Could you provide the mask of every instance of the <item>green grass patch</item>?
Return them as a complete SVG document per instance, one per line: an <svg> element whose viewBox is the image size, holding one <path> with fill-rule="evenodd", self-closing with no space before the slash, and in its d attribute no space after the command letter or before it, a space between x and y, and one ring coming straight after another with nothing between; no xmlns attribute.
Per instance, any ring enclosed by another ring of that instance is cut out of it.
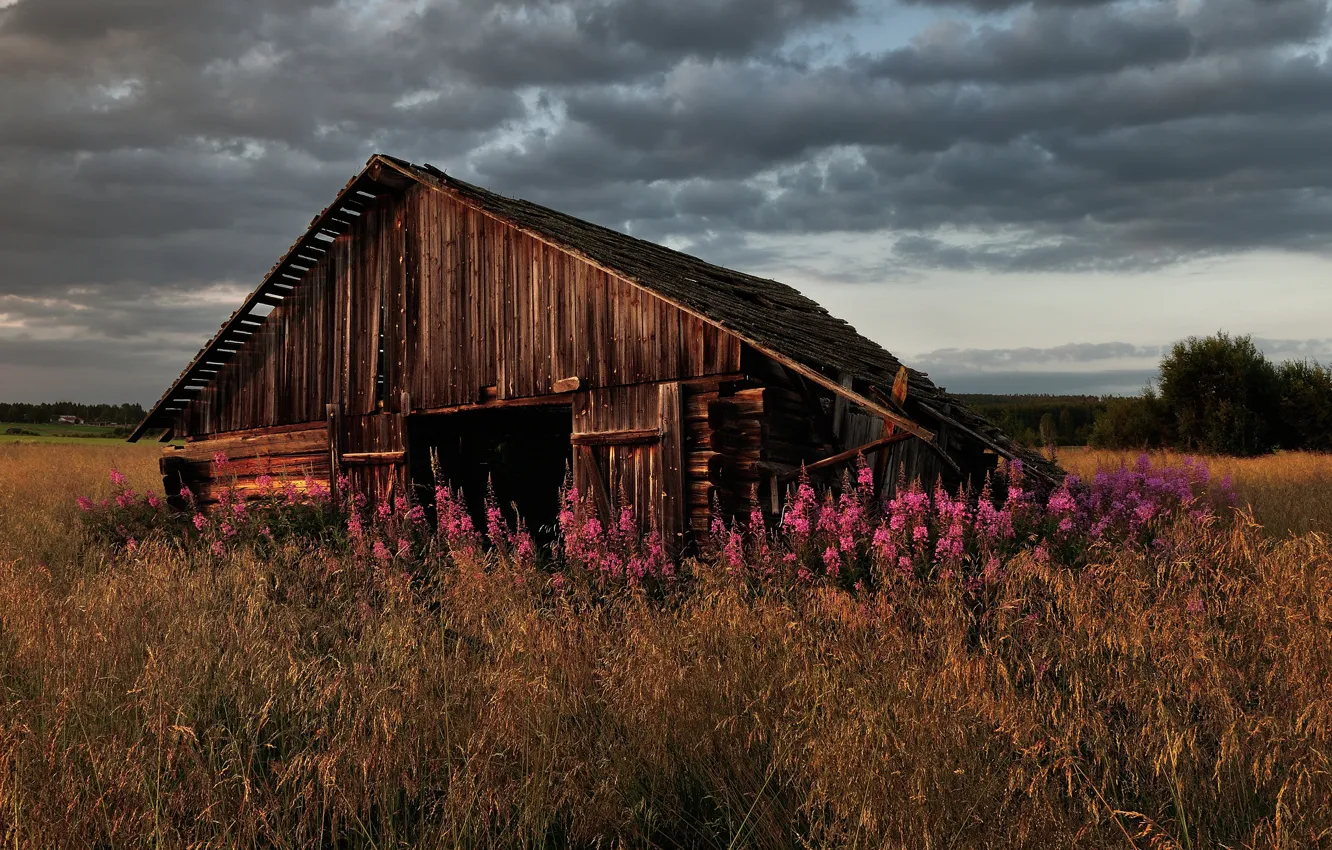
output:
<svg viewBox="0 0 1332 850"><path fill-rule="evenodd" d="M0 422L0 443L34 443L73 444L123 442L132 430L129 426L76 425L52 423Z"/></svg>

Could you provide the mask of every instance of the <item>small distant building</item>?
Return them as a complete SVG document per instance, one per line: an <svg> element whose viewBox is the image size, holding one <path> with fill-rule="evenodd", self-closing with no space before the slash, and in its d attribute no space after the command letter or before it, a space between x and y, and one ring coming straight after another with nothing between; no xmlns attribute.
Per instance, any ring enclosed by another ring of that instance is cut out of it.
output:
<svg viewBox="0 0 1332 850"><path fill-rule="evenodd" d="M84 420L78 416L70 415L60 415L56 421L60 424L71 424L80 425L84 424Z"/></svg>
<svg viewBox="0 0 1332 850"><path fill-rule="evenodd" d="M867 459L878 493L890 494L899 478L978 487L1001 458L1022 459L1033 476L1054 482L1058 467L1015 443L972 409L789 286L720 267L529 202L506 198L425 167L378 154L339 194L174 382L129 439L135 441L154 428L187 441L161 459L168 494L186 485L205 506L225 487L257 497L261 475L351 489L375 500L408 491L428 505L440 477L461 488L473 504L492 486L502 506L515 502L534 528L553 522L566 467L580 491L608 511L622 498L658 527L674 549L707 530L711 516L779 515L803 466L815 480L835 484L860 454Z"/></svg>

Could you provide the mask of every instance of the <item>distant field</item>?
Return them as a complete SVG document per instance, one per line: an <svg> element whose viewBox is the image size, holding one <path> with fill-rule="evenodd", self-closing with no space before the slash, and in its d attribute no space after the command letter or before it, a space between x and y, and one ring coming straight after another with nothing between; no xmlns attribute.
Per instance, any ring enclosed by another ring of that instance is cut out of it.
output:
<svg viewBox="0 0 1332 850"><path fill-rule="evenodd" d="M11 422L0 422L0 443L48 443L63 444L72 443L83 444L91 441L95 443L124 442L126 426L67 425L50 423L42 424ZM6 433L12 430L27 433Z"/></svg>

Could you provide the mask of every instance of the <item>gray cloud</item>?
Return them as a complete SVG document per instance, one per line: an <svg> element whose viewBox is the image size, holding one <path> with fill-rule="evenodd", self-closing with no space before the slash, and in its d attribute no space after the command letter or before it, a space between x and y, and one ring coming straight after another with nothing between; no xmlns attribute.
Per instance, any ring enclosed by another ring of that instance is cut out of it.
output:
<svg viewBox="0 0 1332 850"><path fill-rule="evenodd" d="M45 368L77 368L56 352L63 334L161 387L234 306L222 294L253 283L373 150L383 150L721 261L781 276L775 265L855 282L923 269L1005 272L1104 270L1135 273L1202 256L1268 249L1323 253L1332 218L1332 69L1327 52L1328 0L1208 0L1202 3L927 1L939 21L899 47L848 41L847 33L894 25L899 7L842 0L250 0L19 0L0 9L0 297L0 381ZM837 258L766 247L789 236L858 234L873 250Z"/></svg>

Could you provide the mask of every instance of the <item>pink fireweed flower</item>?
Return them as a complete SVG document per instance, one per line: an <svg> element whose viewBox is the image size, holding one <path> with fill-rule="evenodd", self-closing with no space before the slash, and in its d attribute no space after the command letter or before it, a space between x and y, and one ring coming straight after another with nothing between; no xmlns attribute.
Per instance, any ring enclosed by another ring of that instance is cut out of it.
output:
<svg viewBox="0 0 1332 850"><path fill-rule="evenodd" d="M225 452L221 451L216 451L213 456L213 463L219 467L224 467L229 464L229 460Z"/></svg>
<svg viewBox="0 0 1332 850"><path fill-rule="evenodd" d="M234 533L234 529L228 522L221 522L219 528L224 537L230 538Z"/></svg>
<svg viewBox="0 0 1332 850"><path fill-rule="evenodd" d="M839 523L838 513L831 492L826 497L824 503L819 511L817 525L817 530L821 532L834 532L838 529Z"/></svg>
<svg viewBox="0 0 1332 850"><path fill-rule="evenodd" d="M296 486L292 481L284 480L282 483L282 489L284 497L288 504L297 504L300 499L300 494Z"/></svg>
<svg viewBox="0 0 1332 850"><path fill-rule="evenodd" d="M373 555L376 560L382 561L386 561L391 558L391 554L382 541L376 540L373 545Z"/></svg>
<svg viewBox="0 0 1332 850"><path fill-rule="evenodd" d="M862 456L859 463L859 467L857 473L857 485L864 491L868 491L872 490L874 482L874 474L872 469Z"/></svg>
<svg viewBox="0 0 1332 850"><path fill-rule="evenodd" d="M126 552L133 554L138 548L138 541L133 537L129 537L126 542Z"/></svg>
<svg viewBox="0 0 1332 850"><path fill-rule="evenodd" d="M406 514L409 510L409 501L404 495L398 494L394 498L393 504L396 511L401 514Z"/></svg>
<svg viewBox="0 0 1332 850"><path fill-rule="evenodd" d="M404 558L410 554L410 541L404 537L400 537L398 540L398 544L396 554L397 557Z"/></svg>
<svg viewBox="0 0 1332 850"><path fill-rule="evenodd" d="M78 507L83 511L88 512L93 509L94 505L93 501L88 496L81 496L76 499Z"/></svg>
<svg viewBox="0 0 1332 850"><path fill-rule="evenodd" d="M267 474L262 474L256 478L256 484L260 494L266 496L273 490L273 478Z"/></svg>
<svg viewBox="0 0 1332 850"><path fill-rule="evenodd" d="M247 504L242 500L238 500L232 507L233 514L239 518L244 518L247 513Z"/></svg>
<svg viewBox="0 0 1332 850"><path fill-rule="evenodd" d="M134 498L133 490L126 490L115 497L116 504L123 509L127 509L133 504Z"/></svg>
<svg viewBox="0 0 1332 850"><path fill-rule="evenodd" d="M201 532L206 528L208 521L204 514L196 512L193 518L193 524L197 530Z"/></svg>
<svg viewBox="0 0 1332 850"><path fill-rule="evenodd" d="M117 469L116 468L112 468L109 474L111 484L118 489L122 489L126 486L127 480L126 476Z"/></svg>
<svg viewBox="0 0 1332 850"><path fill-rule="evenodd" d="M563 590L567 582L563 573L556 573L552 575L551 582L554 590L558 592Z"/></svg>
<svg viewBox="0 0 1332 850"><path fill-rule="evenodd" d="M265 524L260 530L260 534L269 540L273 540L273 535L269 526Z"/></svg>
<svg viewBox="0 0 1332 850"><path fill-rule="evenodd" d="M500 508L492 502L486 506L487 529L486 533L490 540L497 545L502 545L507 537L507 526Z"/></svg>
<svg viewBox="0 0 1332 850"><path fill-rule="evenodd" d="M381 521L385 521L389 519L392 514L392 507L390 503L386 501L377 504L376 509L376 513Z"/></svg>
<svg viewBox="0 0 1332 850"><path fill-rule="evenodd" d="M823 553L823 561L827 573L830 577L835 578L839 575L842 562L841 555L838 549L833 546L828 546Z"/></svg>
<svg viewBox="0 0 1332 850"><path fill-rule="evenodd" d="M418 525L423 524L426 520L426 516L425 509L419 505L413 505L410 510L408 516L411 523Z"/></svg>
<svg viewBox="0 0 1332 850"><path fill-rule="evenodd" d="M871 545L876 557L885 562L893 559L896 554L896 545L891 532L886 526L880 525L874 532Z"/></svg>
<svg viewBox="0 0 1332 850"><path fill-rule="evenodd" d="M524 529L519 531L515 536L514 547L514 552L517 558L523 561L531 559L536 554L536 549L535 544L530 534Z"/></svg>
<svg viewBox="0 0 1332 850"><path fill-rule="evenodd" d="M178 492L178 497L184 500L191 505L194 503L194 495L188 486L182 485Z"/></svg>
<svg viewBox="0 0 1332 850"><path fill-rule="evenodd" d="M745 565L744 561L743 540L738 529L733 526L726 532L725 541L722 550L722 559L728 570L733 573L737 573L743 570Z"/></svg>
<svg viewBox="0 0 1332 850"><path fill-rule="evenodd" d="M210 548L212 553L216 556L221 556L225 554L225 545L219 540L212 543Z"/></svg>
<svg viewBox="0 0 1332 850"><path fill-rule="evenodd" d="M146 497L146 503L155 510L161 507L161 500L154 494L148 494Z"/></svg>
<svg viewBox="0 0 1332 850"><path fill-rule="evenodd" d="M806 478L802 475L795 497L787 507L783 515L781 523L783 529L794 538L797 543L804 540L811 532L812 526L812 518L817 500L814 490Z"/></svg>
<svg viewBox="0 0 1332 850"><path fill-rule="evenodd" d="M351 540L359 542L364 539L364 528L358 511L353 509L348 513L347 524L348 535Z"/></svg>
<svg viewBox="0 0 1332 850"><path fill-rule="evenodd" d="M637 530L635 517L632 508L626 505L621 508L618 518L618 529L621 534L627 537L633 536Z"/></svg>

